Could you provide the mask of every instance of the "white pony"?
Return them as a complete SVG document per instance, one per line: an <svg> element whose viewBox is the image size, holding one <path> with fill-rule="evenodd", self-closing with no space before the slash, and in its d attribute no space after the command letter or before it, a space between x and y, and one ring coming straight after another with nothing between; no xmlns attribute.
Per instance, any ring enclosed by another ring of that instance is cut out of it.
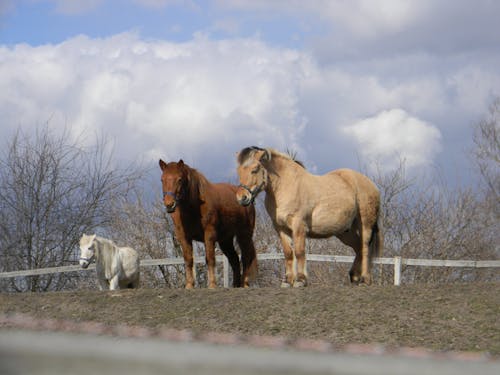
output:
<svg viewBox="0 0 500 375"><path fill-rule="evenodd" d="M80 240L80 255L79 262L81 267L86 269L94 258L96 262L96 271L100 290L112 290L128 288L138 288L139 284L139 268L140 262L138 254L135 250L129 247L119 247L110 240L93 235L89 235L83 234Z"/></svg>

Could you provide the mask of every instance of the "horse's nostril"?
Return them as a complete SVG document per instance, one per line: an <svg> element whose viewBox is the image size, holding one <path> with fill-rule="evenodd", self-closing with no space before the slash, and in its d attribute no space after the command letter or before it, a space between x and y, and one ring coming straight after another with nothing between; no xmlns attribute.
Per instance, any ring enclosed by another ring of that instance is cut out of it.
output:
<svg viewBox="0 0 500 375"><path fill-rule="evenodd" d="M239 197L238 201L240 205L244 206L248 206L252 200L247 197L248 196L244 196L240 198Z"/></svg>
<svg viewBox="0 0 500 375"><path fill-rule="evenodd" d="M175 201L171 204L170 205L166 205L166 209L168 213L171 213L175 211L177 204Z"/></svg>

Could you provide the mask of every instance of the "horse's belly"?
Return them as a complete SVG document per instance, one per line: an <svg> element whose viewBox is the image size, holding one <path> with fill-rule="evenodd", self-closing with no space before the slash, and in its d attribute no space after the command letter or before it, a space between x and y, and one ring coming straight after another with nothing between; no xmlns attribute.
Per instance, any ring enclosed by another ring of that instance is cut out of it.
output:
<svg viewBox="0 0 500 375"><path fill-rule="evenodd" d="M320 209L313 211L309 225L309 237L328 237L342 233L350 229L355 218L356 214L354 210L347 210L335 211Z"/></svg>

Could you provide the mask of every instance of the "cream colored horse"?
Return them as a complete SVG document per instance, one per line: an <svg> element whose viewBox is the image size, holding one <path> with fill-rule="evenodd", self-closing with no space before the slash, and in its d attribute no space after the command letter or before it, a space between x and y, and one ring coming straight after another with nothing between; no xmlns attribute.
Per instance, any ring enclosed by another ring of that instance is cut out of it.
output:
<svg viewBox="0 0 500 375"><path fill-rule="evenodd" d="M353 248L355 252L355 259L349 273L351 282L371 284L371 261L374 256L379 256L384 242L378 224L378 219L380 208L380 194L373 182L364 175L349 169L339 169L320 176L309 173L300 162L295 161L289 156L272 149L264 149L256 147L249 147L240 151L237 157L240 185L236 194L238 202L245 206L251 204L261 191L266 191L265 207L281 240L285 258L285 276L282 287L307 285L307 276L305 246L306 237L317 238L337 237L345 244Z"/></svg>
<svg viewBox="0 0 500 375"><path fill-rule="evenodd" d="M95 258L97 276L100 290L112 290L128 288L138 288L140 276L139 270L140 262L138 254L135 250L129 247L119 247L110 240L95 235L89 235L83 234L80 240L80 255L79 262L81 267L85 269Z"/></svg>

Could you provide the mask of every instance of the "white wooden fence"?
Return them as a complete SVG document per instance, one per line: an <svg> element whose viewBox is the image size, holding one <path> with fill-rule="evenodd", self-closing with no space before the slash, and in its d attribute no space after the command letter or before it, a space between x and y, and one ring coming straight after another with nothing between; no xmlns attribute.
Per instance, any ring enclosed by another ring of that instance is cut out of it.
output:
<svg viewBox="0 0 500 375"><path fill-rule="evenodd" d="M457 267L480 268L500 268L500 260L477 261L473 260L448 260L416 259L404 258L397 256L392 258L383 257L374 259L373 264L393 265L394 269L394 285L400 286L401 282L401 271L403 265L433 267ZM5 278L29 276L68 272L85 271L95 269L95 264L91 264L86 270L82 269L79 265L63 266L38 269L6 272L0 273L0 278ZM307 254L307 260L311 261L341 263L353 263L354 256ZM145 267L163 265L183 265L185 260L181 257L175 258L153 259L141 260L141 266ZM223 262L223 283L224 287L229 287L229 264L225 256L220 255L216 257L216 262ZM258 260L281 260L285 258L282 253L264 253L258 255ZM205 264L205 258L203 257L195 257L194 262Z"/></svg>

